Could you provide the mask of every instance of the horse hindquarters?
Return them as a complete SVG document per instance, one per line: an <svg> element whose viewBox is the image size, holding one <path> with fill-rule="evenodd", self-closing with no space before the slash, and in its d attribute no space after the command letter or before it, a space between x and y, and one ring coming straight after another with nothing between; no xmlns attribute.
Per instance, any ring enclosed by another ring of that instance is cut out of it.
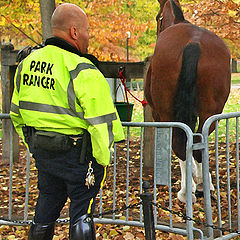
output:
<svg viewBox="0 0 240 240"><path fill-rule="evenodd" d="M183 48L182 65L181 70L178 79L178 87L176 95L174 101L174 110L173 108L174 121L185 123L187 125L194 131L197 119L197 95L196 88L197 74L198 62L200 55L200 47L198 43L192 42L185 46L184 50ZM186 136L183 130L179 129L174 129L173 144L173 149L175 153L180 159L185 160L186 156L185 152L186 148Z"/></svg>

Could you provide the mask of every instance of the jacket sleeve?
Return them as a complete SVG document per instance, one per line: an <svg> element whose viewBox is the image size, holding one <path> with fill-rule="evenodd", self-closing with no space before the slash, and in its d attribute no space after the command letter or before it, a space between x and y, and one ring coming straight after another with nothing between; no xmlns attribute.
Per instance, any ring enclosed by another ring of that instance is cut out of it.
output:
<svg viewBox="0 0 240 240"><path fill-rule="evenodd" d="M96 69L91 69L80 72L79 77L78 86L76 86L76 94L84 113L84 119L89 123L88 129L87 129L91 136L91 140L93 151L93 155L96 159L98 163L104 166L108 165L110 161L111 155L112 150L113 152L113 143L119 141L124 140L124 134L122 126L111 96L109 85L103 75Z"/></svg>
<svg viewBox="0 0 240 240"><path fill-rule="evenodd" d="M15 74L14 81L14 89L12 98L11 103L10 116L13 124L16 130L20 137L24 140L23 132L22 131L22 127L24 126L24 122L20 112L19 109L19 90L17 87L16 81L20 78L20 74L19 67L18 67Z"/></svg>

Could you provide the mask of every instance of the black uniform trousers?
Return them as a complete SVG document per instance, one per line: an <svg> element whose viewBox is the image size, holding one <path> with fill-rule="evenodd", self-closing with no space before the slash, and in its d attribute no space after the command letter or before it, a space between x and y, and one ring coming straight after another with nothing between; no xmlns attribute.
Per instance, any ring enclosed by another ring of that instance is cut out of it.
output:
<svg viewBox="0 0 240 240"><path fill-rule="evenodd" d="M70 150L62 153L55 153L35 148L33 156L35 158L36 166L38 170L38 184L39 194L35 211L34 222L44 224L52 223L58 219L60 215L60 213L66 202L68 197L70 198L70 207L69 211L70 221L70 225L74 224L83 214L91 214L94 212L95 202L95 198L99 191L106 177L106 168L98 164L91 153L87 152L86 163L82 164L79 163L80 154L81 150L81 146L72 146ZM92 160L92 166L95 177L95 184L88 189L88 188L85 184L86 175L88 170L88 162Z"/></svg>

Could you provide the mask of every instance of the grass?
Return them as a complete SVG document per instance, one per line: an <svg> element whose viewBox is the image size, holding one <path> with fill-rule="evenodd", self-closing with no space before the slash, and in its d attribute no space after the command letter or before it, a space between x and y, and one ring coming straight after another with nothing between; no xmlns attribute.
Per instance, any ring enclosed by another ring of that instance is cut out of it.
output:
<svg viewBox="0 0 240 240"><path fill-rule="evenodd" d="M240 84L240 73L233 73L231 78L232 82L232 84Z"/></svg>
<svg viewBox="0 0 240 240"><path fill-rule="evenodd" d="M223 113L238 112L240 111L240 89L238 88L232 88L228 99L223 111ZM226 132L227 122L226 120L223 120L219 121L218 133L220 141L224 142L227 140L226 137ZM236 141L236 119L229 119L228 124L229 122L229 130L230 142L232 142ZM210 137L210 141L213 141L215 138L215 131Z"/></svg>

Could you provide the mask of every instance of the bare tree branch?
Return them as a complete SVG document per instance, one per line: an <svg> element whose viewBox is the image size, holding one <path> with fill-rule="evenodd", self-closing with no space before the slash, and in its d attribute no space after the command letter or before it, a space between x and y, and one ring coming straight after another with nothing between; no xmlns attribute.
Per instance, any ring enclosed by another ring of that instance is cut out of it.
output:
<svg viewBox="0 0 240 240"><path fill-rule="evenodd" d="M35 43L39 45L39 43L37 43L34 39L29 36L22 30L10 21L8 18L1 14L1 16L5 18L11 25L23 34L28 38Z"/></svg>

